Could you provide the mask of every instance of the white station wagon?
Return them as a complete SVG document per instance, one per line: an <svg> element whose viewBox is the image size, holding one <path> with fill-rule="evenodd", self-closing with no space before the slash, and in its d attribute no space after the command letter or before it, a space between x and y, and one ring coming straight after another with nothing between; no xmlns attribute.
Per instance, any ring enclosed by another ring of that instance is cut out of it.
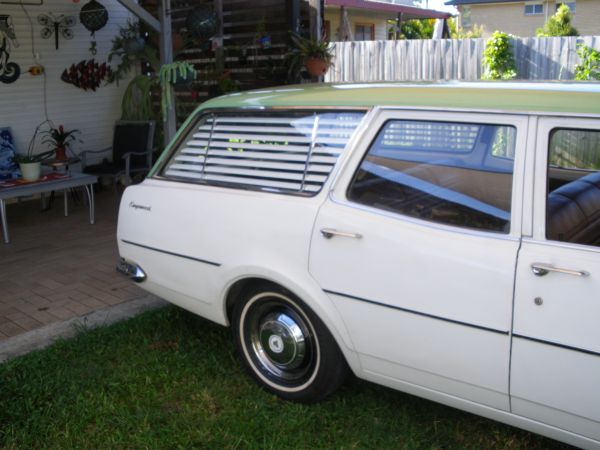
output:
<svg viewBox="0 0 600 450"><path fill-rule="evenodd" d="M471 83L420 85L395 84L291 86L229 95L206 102L191 115L144 182L126 189L121 203L118 228L119 268L150 292L219 324L232 326L238 351L247 369L264 388L284 398L306 402L321 399L338 387L348 371L365 379L586 448L600 448L600 84Z"/></svg>

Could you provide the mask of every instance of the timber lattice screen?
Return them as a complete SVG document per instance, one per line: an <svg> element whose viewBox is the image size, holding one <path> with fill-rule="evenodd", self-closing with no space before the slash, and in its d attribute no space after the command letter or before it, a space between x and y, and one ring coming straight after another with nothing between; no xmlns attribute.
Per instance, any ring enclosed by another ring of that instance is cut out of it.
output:
<svg viewBox="0 0 600 450"><path fill-rule="evenodd" d="M288 68L285 60L289 50L289 33L291 20L290 1L272 0L221 0L223 11L223 71L217 71L216 54L209 41L192 40L180 51L174 53L175 59L192 62L199 73L197 79L190 84L175 87L177 120L178 127L201 102L221 94L218 78L230 78L237 86L239 90L245 90L286 84L288 76ZM172 31L180 33L185 29L187 16L193 9L201 6L212 7L219 2L191 0L171 0ZM270 45L266 46L260 43L258 37L270 36ZM153 8L145 6L151 13Z"/></svg>

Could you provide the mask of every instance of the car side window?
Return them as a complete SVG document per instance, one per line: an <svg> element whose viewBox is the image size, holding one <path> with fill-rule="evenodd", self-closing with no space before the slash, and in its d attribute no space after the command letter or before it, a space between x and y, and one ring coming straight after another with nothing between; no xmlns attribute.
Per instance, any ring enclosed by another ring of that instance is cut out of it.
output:
<svg viewBox="0 0 600 450"><path fill-rule="evenodd" d="M575 129L557 128L552 131L550 136L548 166L546 222L546 237L550 240L596 246L600 246L600 131Z"/></svg>
<svg viewBox="0 0 600 450"><path fill-rule="evenodd" d="M509 233L516 129L511 126L468 123L404 120L391 120L385 123L367 152L348 189L348 198L358 203L412 217L439 223L473 229Z"/></svg>

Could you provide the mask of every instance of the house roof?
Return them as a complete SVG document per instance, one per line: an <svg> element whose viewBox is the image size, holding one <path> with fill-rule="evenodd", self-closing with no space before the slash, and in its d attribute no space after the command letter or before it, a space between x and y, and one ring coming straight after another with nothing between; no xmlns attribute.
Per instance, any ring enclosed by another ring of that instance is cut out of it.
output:
<svg viewBox="0 0 600 450"><path fill-rule="evenodd" d="M372 11L387 12L395 15L402 14L404 19L423 19L427 18L440 19L447 19L453 16L451 13L428 9L377 1L367 0L325 0L325 6L342 6L350 8L363 9Z"/></svg>
<svg viewBox="0 0 600 450"><path fill-rule="evenodd" d="M445 2L445 5L461 5L480 4L503 3L514 3L518 1L516 0L451 0Z"/></svg>

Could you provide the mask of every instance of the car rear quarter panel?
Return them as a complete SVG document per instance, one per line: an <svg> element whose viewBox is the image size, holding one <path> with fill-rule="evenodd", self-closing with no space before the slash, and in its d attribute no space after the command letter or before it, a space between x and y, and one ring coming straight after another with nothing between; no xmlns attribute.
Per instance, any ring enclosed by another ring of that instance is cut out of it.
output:
<svg viewBox="0 0 600 450"><path fill-rule="evenodd" d="M312 308L327 326L347 353L352 345L334 306L308 272L308 259L312 229L317 211L324 199L324 192L314 197L304 197L215 187L150 179L141 184L127 188L121 200L117 235L120 256L140 265L147 275L147 279L139 286L201 316L224 325L228 324L225 303L229 289L235 282L245 278L261 278L281 285L294 293Z"/></svg>

